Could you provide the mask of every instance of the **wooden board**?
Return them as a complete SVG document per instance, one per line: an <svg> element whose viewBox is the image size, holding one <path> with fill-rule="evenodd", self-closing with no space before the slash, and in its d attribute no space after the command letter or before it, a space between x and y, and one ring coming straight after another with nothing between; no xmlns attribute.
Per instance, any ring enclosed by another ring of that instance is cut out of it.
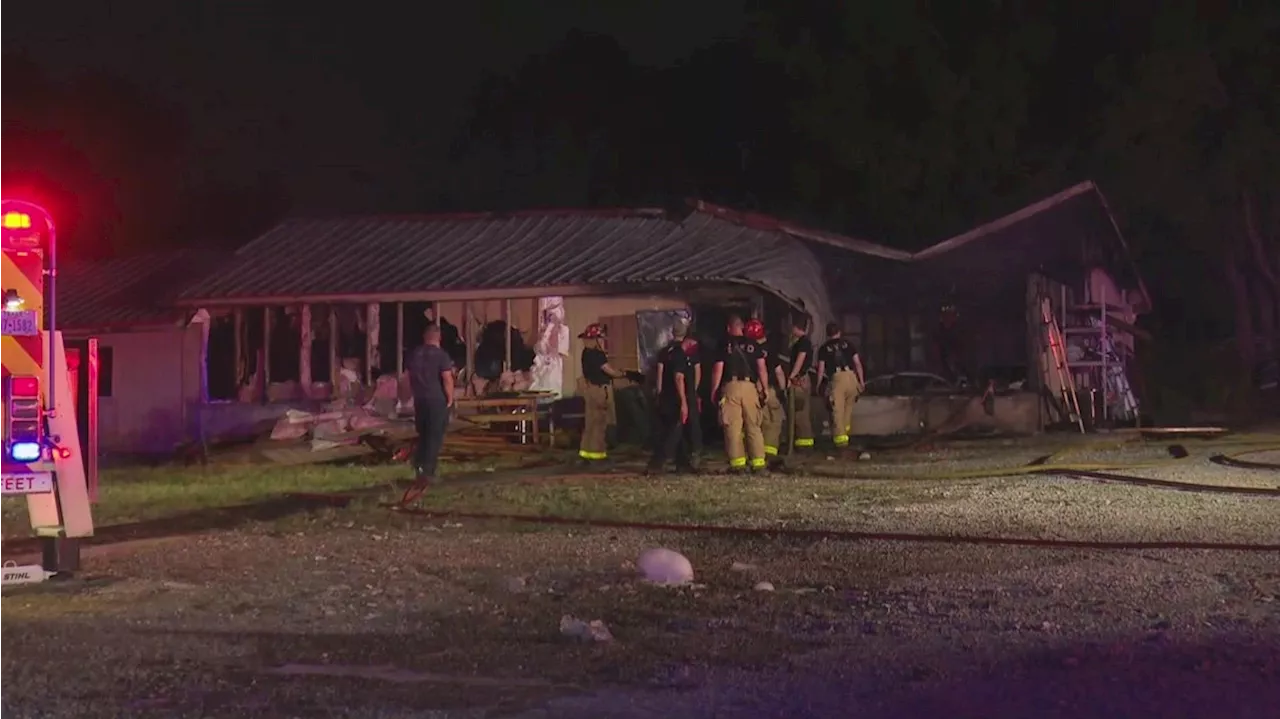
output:
<svg viewBox="0 0 1280 719"><path fill-rule="evenodd" d="M601 317L600 322L607 327L608 340L606 344L606 349L610 359L610 364L616 369L622 370L635 369L639 366L638 324L636 314Z"/></svg>

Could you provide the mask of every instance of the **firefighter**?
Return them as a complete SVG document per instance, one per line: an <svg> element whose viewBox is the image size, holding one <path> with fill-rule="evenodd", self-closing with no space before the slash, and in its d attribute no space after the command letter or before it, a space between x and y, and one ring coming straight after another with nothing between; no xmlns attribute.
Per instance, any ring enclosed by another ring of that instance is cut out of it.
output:
<svg viewBox="0 0 1280 719"><path fill-rule="evenodd" d="M765 356L767 380L765 398L761 415L761 425L766 459L772 468L777 468L781 461L779 457L779 447L782 429L785 418L785 411L780 400L786 384L779 354L769 351L766 345L766 332L763 323L757 319L751 319L746 324L744 335L758 344Z"/></svg>
<svg viewBox="0 0 1280 719"><path fill-rule="evenodd" d="M581 357L580 394L584 397L585 410L584 427L578 456L585 464L607 459L606 433L612 411L613 397L612 380L626 377L642 383L644 377L636 372L619 371L610 365L604 347L606 336L604 328L599 323L591 323L578 337L583 340L584 346Z"/></svg>
<svg viewBox="0 0 1280 719"><path fill-rule="evenodd" d="M836 323L828 323L827 328L827 341L819 348L817 371L820 383L825 383L825 391L828 395L832 414L832 430L833 442L838 449L849 446L853 407L865 385L863 366L854 346L842 337L842 331Z"/></svg>
<svg viewBox="0 0 1280 719"><path fill-rule="evenodd" d="M658 354L656 383L659 429L654 436L654 452L647 469L648 474L661 473L667 460L676 454L677 471L696 473L699 469L701 449L701 423L698 391L701 375L696 339L689 335L687 326L680 324L673 329L673 339Z"/></svg>
<svg viewBox="0 0 1280 719"><path fill-rule="evenodd" d="M712 397L719 405L721 423L725 432L725 443L731 471L741 471L747 468L750 454L750 468L763 471L766 467L764 444L761 426L761 408L765 402L767 382L766 365L761 346L744 336L744 323L740 317L730 316L727 328L728 334L713 366Z"/></svg>
<svg viewBox="0 0 1280 719"><path fill-rule="evenodd" d="M805 450L814 446L810 398L812 391L810 372L813 363L814 351L812 342L807 335L807 323L804 318L793 323L792 330L793 342L790 349L790 362L787 373L787 384L789 388L793 425L794 449Z"/></svg>

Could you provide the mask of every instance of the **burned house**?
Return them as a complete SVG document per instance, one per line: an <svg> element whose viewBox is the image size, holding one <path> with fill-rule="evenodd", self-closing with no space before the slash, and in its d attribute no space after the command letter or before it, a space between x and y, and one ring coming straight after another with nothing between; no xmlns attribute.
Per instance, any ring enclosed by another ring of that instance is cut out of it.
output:
<svg viewBox="0 0 1280 719"><path fill-rule="evenodd" d="M1006 425L1027 431L1058 423L1133 422L1140 411L1135 388L1136 317L1150 310L1150 298L1101 192L1087 181L979 227L892 262L844 265L830 284L847 290L832 295L833 310L860 349L870 378L916 371L939 376L936 385L903 377L905 389L873 391L872 395L913 395L911 406L872 396L859 403L858 413L884 427L936 426L959 403L942 401L944 394L973 394L989 380L1023 391L1006 392L999 401ZM921 394L940 398L931 407L920 400Z"/></svg>
<svg viewBox="0 0 1280 719"><path fill-rule="evenodd" d="M915 254L766 217L696 202L687 213L641 210L297 219L283 222L226 257L183 251L67 267L58 288L69 338L98 338L104 380L99 391L103 446L106 450L166 452L185 442L217 440L258 428L292 409L314 409L351 393L398 381L408 349L418 344L427 322L438 321L461 373L464 396L475 398L530 389L550 398L576 395L582 328L596 322L607 325L614 364L646 369L675 322L691 316L704 342L717 338L729 311L762 317L779 342L795 317L812 321L816 339L826 321L838 321L859 348L873 387L856 409L860 433L913 432L942 425L990 376L1006 388L995 408L1009 427L1031 432L1064 419L1126 419L1137 410L1128 384L1137 317L1150 302L1101 195L1091 183L1085 183Z"/></svg>
<svg viewBox="0 0 1280 719"><path fill-rule="evenodd" d="M400 376L406 350L418 344L427 321L437 320L445 330L445 343L461 370L462 387L473 397L500 390L534 389L557 395L575 395L581 345L576 335L591 322L607 325L613 362L619 367L644 367L680 315L697 315L701 331L719 333L726 312L737 311L770 318L779 327L799 314L821 323L832 317L825 269L815 250L851 263L875 246L799 231L701 205L680 218L658 210L540 212L409 217L371 217L288 220L247 244L218 270L185 290L176 302L190 310L207 312L206 392L201 431L215 436L289 408L329 400L353 382L372 388L384 375Z"/></svg>

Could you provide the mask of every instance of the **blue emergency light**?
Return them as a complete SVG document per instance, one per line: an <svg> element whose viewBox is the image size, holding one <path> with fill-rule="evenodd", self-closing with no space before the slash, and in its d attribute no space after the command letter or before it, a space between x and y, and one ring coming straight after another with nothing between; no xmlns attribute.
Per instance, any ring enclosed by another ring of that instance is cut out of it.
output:
<svg viewBox="0 0 1280 719"><path fill-rule="evenodd" d="M8 379L9 398L6 413L8 421L7 434L9 458L16 462L26 463L39 461L43 454L43 437L38 378L31 376L15 376Z"/></svg>
<svg viewBox="0 0 1280 719"><path fill-rule="evenodd" d="M26 441L12 442L9 448L10 459L15 462L24 463L29 463L39 461L42 454L42 445L38 442Z"/></svg>

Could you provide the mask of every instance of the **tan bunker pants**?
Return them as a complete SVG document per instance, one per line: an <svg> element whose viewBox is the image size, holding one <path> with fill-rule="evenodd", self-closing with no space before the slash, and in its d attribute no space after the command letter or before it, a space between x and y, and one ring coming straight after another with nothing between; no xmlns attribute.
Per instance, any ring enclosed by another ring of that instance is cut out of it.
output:
<svg viewBox="0 0 1280 719"><path fill-rule="evenodd" d="M731 468L747 467L750 454L750 467L762 469L765 465L765 446L761 425L761 410L758 392L752 382L741 380L732 380L724 385L720 402L721 421L725 436L725 447Z"/></svg>

